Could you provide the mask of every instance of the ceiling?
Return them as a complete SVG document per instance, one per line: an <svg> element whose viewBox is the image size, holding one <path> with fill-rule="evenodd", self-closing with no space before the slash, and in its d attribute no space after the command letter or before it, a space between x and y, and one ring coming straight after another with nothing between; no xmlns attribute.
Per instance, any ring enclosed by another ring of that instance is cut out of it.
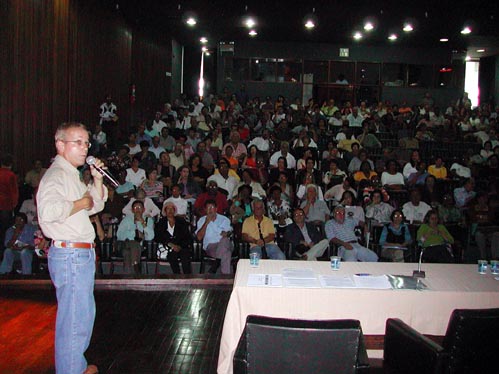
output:
<svg viewBox="0 0 499 374"><path fill-rule="evenodd" d="M381 1L363 0L339 1L335 0L295 1L270 1L254 0L250 2L207 0L176 1L160 0L103 0L102 5L121 13L128 22L139 27L147 28L154 33L167 33L185 45L194 45L198 43L201 36L207 36L210 48L214 48L219 41L236 41L250 38L242 24L242 19L245 14L255 15L257 22L255 40L276 41L316 42L338 44L361 43L365 45L377 45L392 44L386 39L390 32L396 32L400 37L395 43L402 46L411 46L446 47L460 51L467 49L477 57L482 56L499 54L499 0L454 1L444 0ZM359 42L352 40L353 31L362 30L364 20L369 17L373 17L376 27L369 35ZM314 7L318 23L317 27L310 31L303 28L304 16L312 12ZM184 16L188 11L196 13L198 20L197 25L190 29L184 22ZM405 20L411 20L414 24L414 31L407 35L401 30ZM473 31L469 36L462 36L460 32L465 23L470 23ZM438 40L443 37L449 38L449 42L442 43ZM476 53L475 49L486 48L484 53Z"/></svg>

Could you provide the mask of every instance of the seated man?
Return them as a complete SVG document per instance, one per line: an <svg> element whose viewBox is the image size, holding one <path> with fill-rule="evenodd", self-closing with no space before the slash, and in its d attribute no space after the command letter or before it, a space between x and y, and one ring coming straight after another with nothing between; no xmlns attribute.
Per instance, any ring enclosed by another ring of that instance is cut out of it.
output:
<svg viewBox="0 0 499 374"><path fill-rule="evenodd" d="M154 239L154 219L145 215L144 203L140 200L135 200L132 205L132 210L133 214L126 215L120 223L118 227L117 234L118 245L122 249L124 268L124 273L130 273L133 265L133 270L135 274L140 274L140 261L143 241L145 240L149 241Z"/></svg>
<svg viewBox="0 0 499 374"><path fill-rule="evenodd" d="M231 254L233 250L233 246L229 238L229 235L232 230L230 220L226 217L217 213L217 205L216 201L212 199L207 199L204 204L204 208L206 212L205 216L201 217L197 223L196 236L199 241L203 240L203 250L210 256L221 260L221 274L231 274Z"/></svg>
<svg viewBox="0 0 499 374"><path fill-rule="evenodd" d="M335 244L339 245L338 254L345 261L352 261L375 262L378 260L378 256L372 251L360 245L354 231L359 222L354 217L345 217L345 207L338 205L333 212L333 218L326 223L325 230L327 238Z"/></svg>
<svg viewBox="0 0 499 374"><path fill-rule="evenodd" d="M330 213L329 209L327 205L324 201L317 198L317 188L314 184L309 184L306 188L306 200L302 202L300 207L302 208L306 216L306 223L312 223L317 226L323 226L325 222L329 219Z"/></svg>
<svg viewBox="0 0 499 374"><path fill-rule="evenodd" d="M299 208L294 210L293 215L294 223L287 227L284 236L285 241L292 244L292 254L297 256L302 260L307 260L312 261L323 255L329 244L329 242L319 230L312 224L305 221L305 213L303 209Z"/></svg>
<svg viewBox="0 0 499 374"><path fill-rule="evenodd" d="M216 203L218 213L223 215L228 211L229 207L226 195L218 190L218 186L217 182L213 180L208 180L206 188L206 192L200 194L196 200L193 207L194 209L194 213L198 218L204 215L206 215L206 211L205 207L208 200L214 200Z"/></svg>
<svg viewBox="0 0 499 374"><path fill-rule="evenodd" d="M187 214L188 205L188 201L181 196L181 187L177 184L173 185L171 190L172 194L163 204L163 213L167 203L171 203L175 205L176 214L174 215L177 217L186 218Z"/></svg>
<svg viewBox="0 0 499 374"><path fill-rule="evenodd" d="M421 192L416 188L410 191L410 201L404 204L402 209L405 219L412 224L414 223L418 224L422 223L427 213L431 210L431 206L421 200Z"/></svg>
<svg viewBox="0 0 499 374"><path fill-rule="evenodd" d="M26 214L20 212L15 215L15 224L6 231L4 244L5 244L4 258L0 267L0 274L9 273L12 271L14 260L20 258L22 265L22 274L32 274L32 261L34 249L34 234L36 230L36 227L27 223L28 221Z"/></svg>
<svg viewBox="0 0 499 374"><path fill-rule="evenodd" d="M259 200L252 201L253 215L247 218L243 221L242 236L243 241L250 243L250 253L256 252L262 255L262 248L266 249L267 255L270 259L285 260L285 255L275 243L275 228L272 220L264 215L265 210L263 201Z"/></svg>
<svg viewBox="0 0 499 374"><path fill-rule="evenodd" d="M167 259L174 274L180 274L179 260L182 263L182 269L184 274L191 274L191 259L192 249L191 251L192 236L189 229L189 224L177 214L176 205L172 202L167 201L164 205L163 210L163 218L160 219L155 228L155 241L162 244L168 250Z"/></svg>

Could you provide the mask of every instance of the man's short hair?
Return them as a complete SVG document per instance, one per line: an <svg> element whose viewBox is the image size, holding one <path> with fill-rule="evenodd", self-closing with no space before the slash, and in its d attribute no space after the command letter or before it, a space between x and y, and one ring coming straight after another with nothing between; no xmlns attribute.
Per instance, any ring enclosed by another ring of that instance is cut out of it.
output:
<svg viewBox="0 0 499 374"><path fill-rule="evenodd" d="M146 140L142 140L139 144L141 148L144 147L149 147L150 145L148 141Z"/></svg>
<svg viewBox="0 0 499 374"><path fill-rule="evenodd" d="M205 201L204 206L205 208L209 205L211 204L212 205L216 207L217 207L217 205L216 200L212 199L209 199Z"/></svg>
<svg viewBox="0 0 499 374"><path fill-rule="evenodd" d="M60 124L57 129L55 135L55 141L60 140L65 140L65 135L67 130L71 128L80 128L86 131L87 131L87 129L85 125L81 123L77 122L65 122L61 124Z"/></svg>
<svg viewBox="0 0 499 374"><path fill-rule="evenodd" d="M140 200L135 200L132 204L132 208L137 205L139 204L140 205L144 208L144 202Z"/></svg>
<svg viewBox="0 0 499 374"><path fill-rule="evenodd" d="M26 214L22 212L19 212L15 214L15 217L17 217L21 218L24 222L24 223L28 223L28 219Z"/></svg>

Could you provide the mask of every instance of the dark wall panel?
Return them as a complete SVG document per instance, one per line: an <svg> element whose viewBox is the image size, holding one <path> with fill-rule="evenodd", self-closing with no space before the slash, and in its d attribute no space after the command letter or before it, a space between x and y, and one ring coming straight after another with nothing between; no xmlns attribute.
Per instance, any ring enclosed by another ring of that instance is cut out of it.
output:
<svg viewBox="0 0 499 374"><path fill-rule="evenodd" d="M0 18L2 22L0 29L0 138L1 152L14 154L17 170L23 174L31 165L33 159L40 158L46 165L54 153L53 136L55 128L62 122L71 120L80 121L92 128L98 121L99 107L106 93L110 93L118 107L121 127L126 131L130 125L132 113L129 102L129 87L133 78L140 86L140 94L133 111L146 112L146 108L158 108L159 104L169 99L171 79L166 77L165 72L171 70L171 38L149 39L147 32L139 31L125 22L120 13L104 9L99 0L3 0L0 4Z"/></svg>

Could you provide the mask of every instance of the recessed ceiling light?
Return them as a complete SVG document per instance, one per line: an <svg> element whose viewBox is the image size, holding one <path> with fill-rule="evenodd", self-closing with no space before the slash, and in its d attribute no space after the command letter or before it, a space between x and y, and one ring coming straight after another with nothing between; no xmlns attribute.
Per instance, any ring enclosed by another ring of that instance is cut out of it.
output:
<svg viewBox="0 0 499 374"><path fill-rule="evenodd" d="M476 52L481 53L485 52L485 49L477 49Z"/></svg>
<svg viewBox="0 0 499 374"><path fill-rule="evenodd" d="M440 42L447 42L450 40L447 38L442 38L441 37Z"/></svg>
<svg viewBox="0 0 499 374"><path fill-rule="evenodd" d="M362 39L363 36L362 33L361 33L357 31L357 33L356 31L353 35L353 37L355 40L359 40Z"/></svg>
<svg viewBox="0 0 499 374"><path fill-rule="evenodd" d="M255 37L258 33L254 30L250 30L248 34L252 37Z"/></svg>
<svg viewBox="0 0 499 374"><path fill-rule="evenodd" d="M208 41L209 40L205 37L201 37L199 40L202 44L206 44Z"/></svg>
<svg viewBox="0 0 499 374"><path fill-rule="evenodd" d="M305 27L305 28L309 29L313 29L315 26L315 22L314 24L313 20L310 19L306 21L304 25Z"/></svg>
<svg viewBox="0 0 499 374"><path fill-rule="evenodd" d="M465 61L470 61L471 59L471 57L470 56L466 56L465 59Z"/></svg>
<svg viewBox="0 0 499 374"><path fill-rule="evenodd" d="M187 25L192 26L196 25L197 22L195 18L191 17L189 17L188 19L187 17L186 23Z"/></svg>
<svg viewBox="0 0 499 374"><path fill-rule="evenodd" d="M256 21L253 18L249 17L245 20L245 22L244 23L246 27L250 29L254 27L256 25Z"/></svg>
<svg viewBox="0 0 499 374"><path fill-rule="evenodd" d="M398 39L398 36L395 34L390 34L388 38L390 41L394 41Z"/></svg>
<svg viewBox="0 0 499 374"><path fill-rule="evenodd" d="M471 33L472 31L470 27L467 26L462 29L464 30L461 30L461 34L466 35Z"/></svg>
<svg viewBox="0 0 499 374"><path fill-rule="evenodd" d="M405 25L404 23L403 31L406 32L410 32L414 30L413 26L411 25L413 24L407 23Z"/></svg>
<svg viewBox="0 0 499 374"><path fill-rule="evenodd" d="M366 22L364 26L364 30L367 31L372 31L374 28L374 26L372 22Z"/></svg>

